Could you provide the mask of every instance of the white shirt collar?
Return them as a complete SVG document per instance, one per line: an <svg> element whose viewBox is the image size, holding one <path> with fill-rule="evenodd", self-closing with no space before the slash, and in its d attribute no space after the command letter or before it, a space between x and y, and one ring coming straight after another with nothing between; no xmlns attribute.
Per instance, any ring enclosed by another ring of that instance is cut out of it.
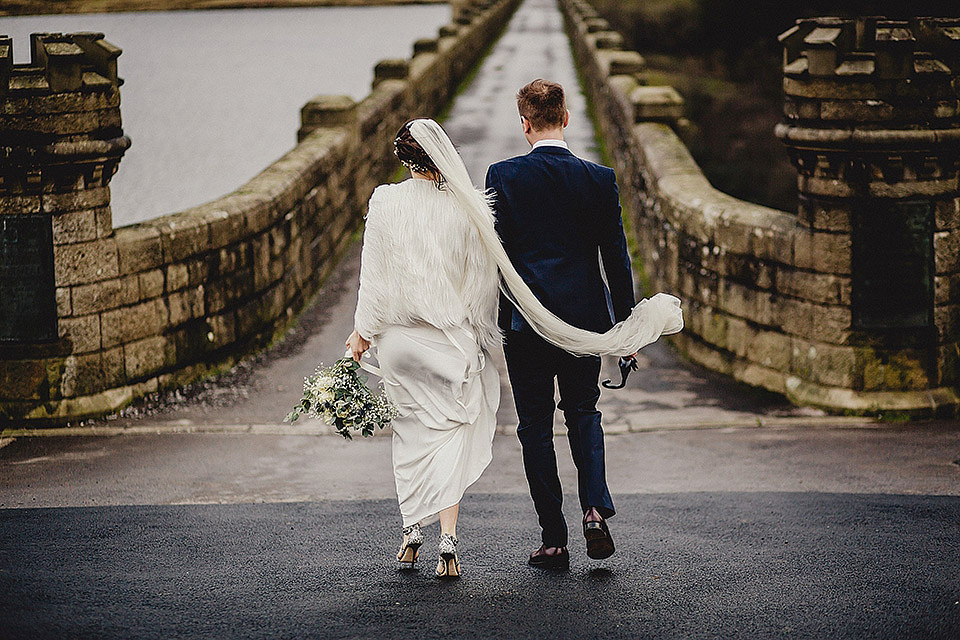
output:
<svg viewBox="0 0 960 640"><path fill-rule="evenodd" d="M538 141L532 146L531 151L540 147L551 146L556 147L560 147L569 150L567 143L563 140L555 139L544 139Z"/></svg>

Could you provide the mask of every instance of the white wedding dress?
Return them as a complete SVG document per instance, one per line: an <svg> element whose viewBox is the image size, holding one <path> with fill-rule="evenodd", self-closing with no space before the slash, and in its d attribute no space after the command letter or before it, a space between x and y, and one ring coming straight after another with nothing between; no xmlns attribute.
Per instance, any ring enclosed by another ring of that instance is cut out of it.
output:
<svg viewBox="0 0 960 640"><path fill-rule="evenodd" d="M496 320L498 278L496 265L483 248L476 231L451 194L427 180L413 179L377 188L370 200L362 248L359 298L355 318L356 331L375 344L387 396L398 408L401 415L393 420L393 463L399 504L404 526L435 522L440 511L459 503L466 489L478 479L491 460L500 390L499 376L485 348L500 343Z"/></svg>

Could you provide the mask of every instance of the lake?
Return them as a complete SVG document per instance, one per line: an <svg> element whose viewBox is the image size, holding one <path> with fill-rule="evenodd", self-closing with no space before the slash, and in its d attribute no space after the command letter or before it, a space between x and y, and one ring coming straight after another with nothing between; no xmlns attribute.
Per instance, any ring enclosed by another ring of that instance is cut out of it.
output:
<svg viewBox="0 0 960 640"><path fill-rule="evenodd" d="M295 145L301 106L317 94L346 94L358 100L368 95L376 62L385 58L409 58L416 38L436 37L439 27L451 21L449 4L383 7L338 7L57 15L0 18L0 34L13 36L15 63L29 62L29 33L38 32L102 31L108 41L124 49L118 63L124 131L133 141L111 183L114 227L145 220L203 203L233 191Z"/></svg>

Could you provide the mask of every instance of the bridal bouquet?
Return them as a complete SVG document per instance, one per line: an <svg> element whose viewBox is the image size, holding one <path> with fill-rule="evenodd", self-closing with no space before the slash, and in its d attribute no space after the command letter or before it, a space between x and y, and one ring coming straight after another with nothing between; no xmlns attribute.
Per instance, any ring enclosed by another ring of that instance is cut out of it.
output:
<svg viewBox="0 0 960 640"><path fill-rule="evenodd" d="M303 415L313 416L336 428L337 432L347 439L352 439L351 432L358 432L365 437L372 436L377 428L383 429L397 415L397 411L382 392L375 393L366 386L367 376L359 372L360 364L351 358L346 357L338 360L329 368L320 368L311 376L305 378L303 393L301 400L286 417L284 421L293 423Z"/></svg>

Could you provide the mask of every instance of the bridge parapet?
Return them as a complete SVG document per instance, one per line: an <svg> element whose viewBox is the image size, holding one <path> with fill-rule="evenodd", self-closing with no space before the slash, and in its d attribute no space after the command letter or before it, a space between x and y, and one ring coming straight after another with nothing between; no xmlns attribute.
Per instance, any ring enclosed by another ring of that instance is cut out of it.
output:
<svg viewBox="0 0 960 640"><path fill-rule="evenodd" d="M451 99L458 84L506 22L520 0L468 0L469 19L442 27L433 47L415 43L412 59L382 63L371 93L358 103L345 96L318 96L303 107L297 146L239 189L217 200L143 223L112 229L108 182L129 140L121 135L116 57L121 54L96 33L33 37L37 53L29 66L13 65L10 39L0 39L0 149L19 149L5 160L0 187L0 288L8 285L13 272L43 275L44 264L25 264L24 252L6 251L16 235L8 222L29 214L46 224L49 305L52 322L47 334L29 333L0 337L0 424L57 424L110 413L149 393L182 386L231 365L281 334L331 271L361 221L374 186L389 179L398 166L392 155L393 133L410 117L435 114ZM4 287L1 305L13 299ZM30 246L42 251L44 237ZM32 290L28 282L16 292ZM16 318L28 308L21 303Z"/></svg>
<svg viewBox="0 0 960 640"><path fill-rule="evenodd" d="M682 98L670 87L646 87L641 72L618 73L600 42L612 42L586 0L561 0L574 48L619 175L622 194L652 289L676 292L684 298L688 328L674 342L690 359L753 385L783 393L795 401L836 411L934 413L957 411L960 266L960 207L957 172L959 141L956 20L918 19L900 23L878 18L847 20L825 18L802 21L783 36L787 121L777 129L798 166L801 206L798 214L778 211L739 200L712 188L674 130L682 120Z"/></svg>

